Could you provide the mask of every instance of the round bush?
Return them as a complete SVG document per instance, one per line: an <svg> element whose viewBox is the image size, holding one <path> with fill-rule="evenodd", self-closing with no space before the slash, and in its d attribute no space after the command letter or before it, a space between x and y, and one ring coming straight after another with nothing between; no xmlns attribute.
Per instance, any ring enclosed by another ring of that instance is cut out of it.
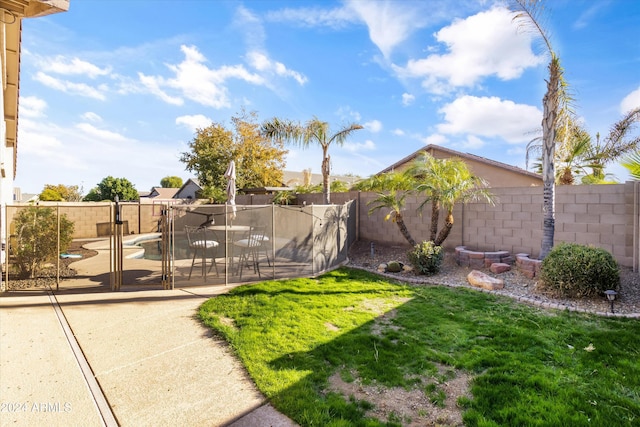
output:
<svg viewBox="0 0 640 427"><path fill-rule="evenodd" d="M603 249L594 247L570 243L561 243L553 248L543 261L541 267L541 279L543 287L558 292L561 296L576 297L583 297L601 294L608 289L617 290L620 282L620 276L618 264L610 253Z"/></svg>
<svg viewBox="0 0 640 427"><path fill-rule="evenodd" d="M437 246L431 241L424 241L424 242L416 244L413 249L408 252L408 258L414 268L419 274L429 275L438 274L444 255L444 253L441 246Z"/></svg>

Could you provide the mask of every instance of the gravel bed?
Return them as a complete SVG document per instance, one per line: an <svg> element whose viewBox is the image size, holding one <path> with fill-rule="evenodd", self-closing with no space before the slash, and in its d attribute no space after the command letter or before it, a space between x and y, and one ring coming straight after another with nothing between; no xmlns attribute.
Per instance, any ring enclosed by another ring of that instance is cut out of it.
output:
<svg viewBox="0 0 640 427"><path fill-rule="evenodd" d="M545 308L559 309L593 313L609 316L620 316L640 318L640 273L634 273L630 268L620 267L621 284L614 305L614 314L610 311L611 306L604 296L578 299L559 298L540 289L536 279L529 279L515 270L515 265L511 271L499 274L493 274L487 269L480 269L484 273L504 280L505 286L503 290L489 291L471 286L467 280L467 276L473 269L457 265L452 251L447 252L440 271L437 275L429 276L419 275L410 270L397 273L383 273L378 271L378 267L391 261L398 261L410 268L407 253L410 246L393 246L374 242L374 250L372 255L370 242L355 242L349 253L349 266L382 274L388 277L414 284L422 284L445 285L455 287L466 287L475 290L509 296L521 302Z"/></svg>

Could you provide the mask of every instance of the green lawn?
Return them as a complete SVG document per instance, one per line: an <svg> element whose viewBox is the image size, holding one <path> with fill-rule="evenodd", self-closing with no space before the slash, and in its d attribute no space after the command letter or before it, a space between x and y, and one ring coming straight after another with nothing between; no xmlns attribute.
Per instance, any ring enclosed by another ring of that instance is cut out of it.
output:
<svg viewBox="0 0 640 427"><path fill-rule="evenodd" d="M205 302L200 309L201 320L225 337L235 350L259 388L276 408L303 426L371 426L408 424L409 420L395 414L382 421L364 415L375 403L327 392L329 378L336 373L344 380L391 388L422 389L435 405L445 405L441 384L456 372L464 372L472 377L470 396L455 402L462 410L466 426L640 426L640 324L637 320L608 318L558 311L547 311L518 304L509 299L465 289L403 285L360 270L343 268L316 278L268 282L240 287ZM423 379L445 377L427 384ZM450 370L443 374L442 365Z"/></svg>

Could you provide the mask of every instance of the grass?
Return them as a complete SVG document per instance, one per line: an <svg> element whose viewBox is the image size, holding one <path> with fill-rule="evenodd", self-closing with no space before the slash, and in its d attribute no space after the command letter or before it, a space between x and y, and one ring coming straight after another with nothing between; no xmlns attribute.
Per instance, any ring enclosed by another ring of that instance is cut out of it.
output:
<svg viewBox="0 0 640 427"><path fill-rule="evenodd" d="M276 408L303 426L360 426L401 425L403 420L396 416L382 422L364 415L373 404L326 391L329 377L338 372L345 381L353 381L355 375L365 384L409 388L416 386L416 377L443 375L437 370L440 365L465 371L473 377L471 388L472 398L460 398L465 426L640 426L640 322L558 311L546 311L517 304L509 299L465 289L406 286L360 270L343 268L316 278L268 282L236 288L229 293L209 300L200 307L200 318L225 338L235 350L259 388ZM430 384L423 390L435 404L442 404L443 394Z"/></svg>

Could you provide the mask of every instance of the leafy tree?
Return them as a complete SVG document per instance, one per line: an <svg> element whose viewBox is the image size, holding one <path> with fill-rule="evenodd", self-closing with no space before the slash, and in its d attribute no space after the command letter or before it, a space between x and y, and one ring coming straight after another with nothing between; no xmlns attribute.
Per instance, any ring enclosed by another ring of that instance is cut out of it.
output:
<svg viewBox="0 0 640 427"><path fill-rule="evenodd" d="M47 184L42 191L39 196L39 200L44 201L58 201L77 202L82 200L82 196L78 186L68 186L61 184L57 185L53 185Z"/></svg>
<svg viewBox="0 0 640 427"><path fill-rule="evenodd" d="M200 184L211 198L220 201L225 200L226 184L224 174L231 160L236 162L236 187L241 188L247 188L269 186L281 186L283 178L284 157L288 150L283 150L283 143L271 141L262 136L260 132L260 126L255 122L256 112L248 113L243 112L238 116L232 116L233 130L228 130L223 124L214 123L203 129L198 129L195 137L189 144L190 151L181 153L180 161L185 163L187 170L196 174Z"/></svg>
<svg viewBox="0 0 640 427"><path fill-rule="evenodd" d="M514 17L515 21L522 23L523 27L531 30L541 37L550 59L548 67L549 77L546 82L547 90L543 98L542 143L543 210L544 214L543 223L543 236L542 240L540 258L544 258L553 247L555 230L555 172L554 168L555 150L557 139L557 129L560 128L572 118L573 113L570 107L571 100L559 58L552 47L547 32L541 25L540 14L544 9L542 0L513 0L514 7L517 13Z"/></svg>
<svg viewBox="0 0 640 427"><path fill-rule="evenodd" d="M486 182L480 178L473 175L465 162L458 158L444 159L438 159L427 153L425 153L414 161L414 165L407 171L419 182L415 190L425 194L426 199L420 206L420 210L430 201L432 206L430 233L430 240L437 246L441 246L450 233L454 223L453 210L456 203L478 200L482 198L493 204L493 197L487 188ZM443 227L438 231L439 214L441 208L445 209L446 215Z"/></svg>
<svg viewBox="0 0 640 427"><path fill-rule="evenodd" d="M33 206L19 212L14 220L16 243L13 249L20 276L34 278L44 263L53 261L59 256L58 249L62 252L67 250L72 240L74 225L64 214L60 216L59 223L60 234L58 236L58 219L53 209Z"/></svg>
<svg viewBox="0 0 640 427"><path fill-rule="evenodd" d="M175 176L169 176L162 178L160 182L162 188L178 188L182 187L183 183L183 182L182 178Z"/></svg>
<svg viewBox="0 0 640 427"><path fill-rule="evenodd" d="M262 133L273 141L281 141L286 140L303 148L306 148L313 143L317 143L321 146L323 153L322 167L321 167L323 178L323 196L325 205L330 203L330 158L328 151L330 145L334 142L339 145L343 145L349 135L355 131L364 128L358 124L351 124L344 127L332 134L328 123L320 120L314 117L303 125L302 124L276 118L264 123L262 127Z"/></svg>
<svg viewBox="0 0 640 427"><path fill-rule="evenodd" d="M111 176L108 176L101 181L98 185L87 194L84 199L86 201L104 201L108 200L115 201L117 195L120 201L131 201L139 199L139 195L132 183L125 178L115 178Z"/></svg>

